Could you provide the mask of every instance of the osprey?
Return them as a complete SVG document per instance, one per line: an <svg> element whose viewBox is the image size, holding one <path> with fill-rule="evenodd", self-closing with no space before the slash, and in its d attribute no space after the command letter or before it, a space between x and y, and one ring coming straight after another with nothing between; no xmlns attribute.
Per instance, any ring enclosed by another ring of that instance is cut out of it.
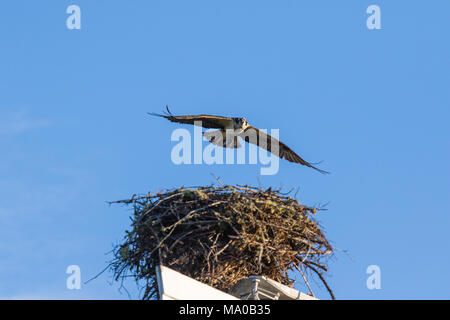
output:
<svg viewBox="0 0 450 320"><path fill-rule="evenodd" d="M202 132L206 139L213 144L227 148L239 148L241 146L238 140L238 135L246 142L254 144L274 154L279 157L294 163L298 163L316 170L323 174L330 173L315 167L303 159L283 143L264 132L250 125L245 118L235 117L230 117L207 115L191 115L173 116L166 105L167 115L153 113L149 113L150 115L162 117L174 122L186 124L198 125L204 128L211 129L220 129L215 131ZM273 145L276 148L272 149Z"/></svg>

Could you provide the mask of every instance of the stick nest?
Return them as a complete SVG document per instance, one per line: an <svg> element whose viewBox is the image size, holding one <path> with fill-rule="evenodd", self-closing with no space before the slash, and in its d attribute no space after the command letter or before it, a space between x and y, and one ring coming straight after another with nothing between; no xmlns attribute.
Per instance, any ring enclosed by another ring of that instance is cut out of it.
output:
<svg viewBox="0 0 450 320"><path fill-rule="evenodd" d="M133 206L134 212L130 231L126 231L126 235L123 242L114 248L114 258L110 265L116 280L131 276L138 281L144 280L142 299L158 298L158 292L155 269L159 263L228 293L238 281L252 275L262 275L281 283L292 287L294 281L287 272L298 271L312 294L308 279L310 275L318 276L334 299L333 293L323 277L328 267L322 262L333 250L313 217L320 208L313 208L302 205L295 199L276 190L265 190L248 186L214 186L176 189L114 202Z"/></svg>

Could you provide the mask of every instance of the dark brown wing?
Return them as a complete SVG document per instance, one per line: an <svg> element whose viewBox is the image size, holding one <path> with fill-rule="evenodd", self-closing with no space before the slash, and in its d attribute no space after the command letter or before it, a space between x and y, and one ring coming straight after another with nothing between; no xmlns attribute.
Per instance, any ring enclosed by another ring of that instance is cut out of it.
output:
<svg viewBox="0 0 450 320"><path fill-rule="evenodd" d="M201 126L205 128L211 128L224 129L229 127L233 122L232 118L228 117L217 116L209 115L189 115L175 116L171 114L169 110L166 105L168 113L167 115L152 113L148 113L151 115L163 117L173 122L188 124L194 125L196 121L201 121Z"/></svg>
<svg viewBox="0 0 450 320"><path fill-rule="evenodd" d="M244 132L244 133L240 135L243 140L249 143L252 143L274 154L279 157L287 160L294 163L299 163L306 166L316 170L323 174L328 174L329 172L319 169L315 167L311 164L306 161L299 156L286 145L280 141L252 126L249 126ZM276 147L272 150L272 144ZM278 145L278 149L276 146Z"/></svg>
<svg viewBox="0 0 450 320"><path fill-rule="evenodd" d="M205 128L211 128L224 129L230 126L233 120L231 118L218 116L206 115L186 115L184 116L163 116L167 119L173 122L175 122L194 125L196 121L201 121L201 126Z"/></svg>

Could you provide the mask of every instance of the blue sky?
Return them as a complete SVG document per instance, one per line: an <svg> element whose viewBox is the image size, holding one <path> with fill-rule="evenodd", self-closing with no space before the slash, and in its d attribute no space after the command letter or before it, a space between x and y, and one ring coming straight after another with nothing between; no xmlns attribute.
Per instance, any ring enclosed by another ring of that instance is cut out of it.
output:
<svg viewBox="0 0 450 320"><path fill-rule="evenodd" d="M108 206L106 201L127 198L134 194L187 185L204 185L214 182L211 172L227 184L247 184L299 189L298 200L310 205L329 202L328 210L317 215L329 239L338 250L330 262L329 282L339 299L449 299L450 263L448 232L450 224L450 147L449 143L450 89L449 1L440 1L216 1L1 1L0 15L0 298L129 299L107 272L77 290L66 289L67 266L80 265L83 282L99 273L112 257L108 253L129 226L131 210L118 206ZM167 103L174 114L211 114L246 117L255 127L280 129L280 139L309 161L323 161L319 166L332 172L326 176L304 167L281 160L278 175L259 176L259 165L174 165L170 159L172 131L179 127L162 119L149 117L146 112L160 112ZM68 30L66 8L73 3L81 8L81 30ZM368 30L366 8L373 3L381 8L381 30ZM366 268L377 264L381 271L381 290L368 290ZM132 298L139 297L134 282L125 284ZM326 291L316 284L318 298L328 298Z"/></svg>

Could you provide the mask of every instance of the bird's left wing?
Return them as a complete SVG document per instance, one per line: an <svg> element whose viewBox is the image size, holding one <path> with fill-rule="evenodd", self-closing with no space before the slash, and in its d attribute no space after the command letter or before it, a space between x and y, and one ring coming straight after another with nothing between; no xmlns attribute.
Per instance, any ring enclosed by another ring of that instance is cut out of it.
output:
<svg viewBox="0 0 450 320"><path fill-rule="evenodd" d="M208 115L187 115L175 116L171 114L167 106L166 107L168 113L166 115L154 113L148 113L151 115L163 117L173 122L196 125L196 122L201 122L201 126L205 128L225 129L231 126L233 122L232 118L228 117Z"/></svg>
<svg viewBox="0 0 450 320"><path fill-rule="evenodd" d="M268 134L250 125L240 136L246 142L255 144L260 147L274 154L279 157L287 160L294 163L299 163L306 166L316 170L323 174L328 174L329 172L320 169L315 167L311 164L303 159L287 146L279 140L274 138Z"/></svg>

